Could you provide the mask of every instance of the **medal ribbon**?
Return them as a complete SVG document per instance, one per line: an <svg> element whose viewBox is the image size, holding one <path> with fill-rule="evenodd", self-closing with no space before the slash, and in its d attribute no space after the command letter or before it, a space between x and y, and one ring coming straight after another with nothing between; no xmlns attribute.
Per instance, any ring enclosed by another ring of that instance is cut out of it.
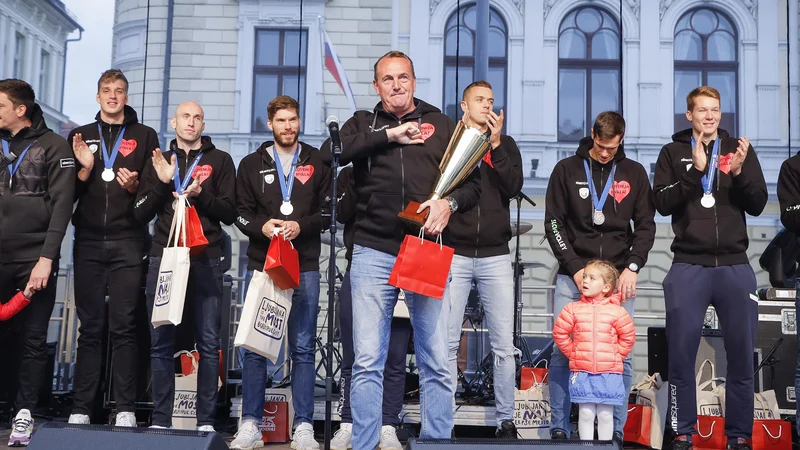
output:
<svg viewBox="0 0 800 450"><path fill-rule="evenodd" d="M719 156L719 148L720 138L718 135L712 150L710 161L708 165L706 174L704 174L701 180L705 195L711 195L714 179L716 175L716 169ZM696 139L692 137L691 144L693 150L696 144Z"/></svg>
<svg viewBox="0 0 800 450"><path fill-rule="evenodd" d="M182 182L178 180L180 180L180 174L179 165L180 164L176 163L176 171L173 179L174 181L175 189L178 195L182 195L184 191L188 186L191 179L192 179L192 175L200 160L202 156L202 152L199 152L191 164L187 169L187 173L185 174ZM188 152L187 154L187 161L188 159Z"/></svg>
<svg viewBox="0 0 800 450"><path fill-rule="evenodd" d="M606 202L611 188L613 184L614 175L616 170L616 163L612 164L611 172L607 180L602 194L599 198L591 175L591 171L587 160L584 160L584 166L587 178L587 180L595 211L602 211L605 203Z"/></svg>
<svg viewBox="0 0 800 450"><path fill-rule="evenodd" d="M102 151L102 156L104 164L105 169L113 170L113 166L119 152L125 131L127 127L123 127L115 143L110 155L106 146L102 132L100 123L98 123L98 132L100 136L100 139Z"/></svg>
<svg viewBox="0 0 800 450"><path fill-rule="evenodd" d="M12 163L9 163L8 168L10 175L10 180L18 169L27 152L33 144L29 144L17 158L16 160L16 164ZM3 153L7 158L10 154L10 151L8 142L2 139L2 145Z"/></svg>
<svg viewBox="0 0 800 450"><path fill-rule="evenodd" d="M282 164L280 161L279 155L274 146L272 147L274 160L275 160L278 171L278 177L284 203L285 202L290 203L291 195L295 179L295 172L299 156L300 147L297 144L293 159L291 168L288 175L288 180L286 180L283 173Z"/></svg>

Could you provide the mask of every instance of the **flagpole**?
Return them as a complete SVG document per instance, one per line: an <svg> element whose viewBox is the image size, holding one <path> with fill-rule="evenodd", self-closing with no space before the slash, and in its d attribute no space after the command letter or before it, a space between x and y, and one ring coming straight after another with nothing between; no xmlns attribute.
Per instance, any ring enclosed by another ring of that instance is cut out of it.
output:
<svg viewBox="0 0 800 450"><path fill-rule="evenodd" d="M324 26L324 19L322 16L318 16L319 34L320 40L321 58L320 62L322 75L320 79L322 86L321 93L322 91L322 107L323 111L322 120L323 124L328 115L328 106L325 89L325 74L326 70L325 65L325 38L326 32Z"/></svg>

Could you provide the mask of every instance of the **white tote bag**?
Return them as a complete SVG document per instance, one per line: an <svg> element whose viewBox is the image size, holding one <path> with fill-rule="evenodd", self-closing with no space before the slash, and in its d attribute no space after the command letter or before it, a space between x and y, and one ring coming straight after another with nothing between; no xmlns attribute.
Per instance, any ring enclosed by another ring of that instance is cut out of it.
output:
<svg viewBox="0 0 800 450"><path fill-rule="evenodd" d="M247 349L269 359L274 363L279 356L282 344L286 336L287 323L291 309L292 289L284 290L277 288L271 278L262 271L255 270L249 285L239 324L234 341L235 346Z"/></svg>
<svg viewBox="0 0 800 450"><path fill-rule="evenodd" d="M539 382L534 382L530 389L524 390L515 389L514 421L518 434L524 439L550 439L550 429L551 415L549 389L549 385Z"/></svg>
<svg viewBox="0 0 800 450"><path fill-rule="evenodd" d="M153 327L164 325L180 325L182 318L190 268L190 248L178 245L186 243L186 198L182 194L175 202L175 209L168 239L162 255L155 292L154 305L151 320Z"/></svg>
<svg viewBox="0 0 800 450"><path fill-rule="evenodd" d="M652 407L651 424L651 448L658 450L662 448L667 409L668 409L668 383L663 382L658 372L650 376L646 376L642 381L635 384L632 388L636 398L635 403Z"/></svg>
<svg viewBox="0 0 800 450"><path fill-rule="evenodd" d="M725 412L724 406L725 402L725 378L717 377L714 363L706 358L701 365L696 375L696 391L697 415L725 417ZM703 376L704 366L710 365L710 376L707 380Z"/></svg>

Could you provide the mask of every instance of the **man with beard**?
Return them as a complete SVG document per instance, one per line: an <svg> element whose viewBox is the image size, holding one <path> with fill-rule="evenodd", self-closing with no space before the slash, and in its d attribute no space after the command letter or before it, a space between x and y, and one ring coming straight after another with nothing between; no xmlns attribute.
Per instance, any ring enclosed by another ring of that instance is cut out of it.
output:
<svg viewBox="0 0 800 450"><path fill-rule="evenodd" d="M197 385L197 428L201 431L214 431L219 363L219 334L222 302L222 273L220 269L223 239L221 223L231 225L236 217L235 192L235 167L230 154L216 148L208 136L201 136L205 126L203 109L196 102L186 102L179 105L171 122L177 136L170 144L170 152L154 150L138 190L134 211L137 220L144 224L158 216L150 254L146 288L148 317L152 317L156 288L163 250L166 246L174 213L173 202L181 192L197 210L208 245L200 254L192 257L188 282L187 297L193 295L195 311L184 311L184 315L194 314L197 349L200 355ZM152 394L154 405L152 424L154 428L169 428L172 423L175 372L174 363L175 325L164 325L151 329Z"/></svg>
<svg viewBox="0 0 800 450"><path fill-rule="evenodd" d="M80 167L76 194L77 206L72 220L75 227L74 256L75 301L80 322L74 384L75 393L73 410L68 423L88 425L98 387L101 370L101 347L106 319L106 294L109 293L108 316L110 337L113 350L112 376L117 413L116 426L136 427L135 404L137 369L136 312L139 299L146 226L136 221L132 213L139 178L152 152L159 145L157 133L151 128L139 123L135 110L127 105L128 80L120 70L107 70L98 81L97 101L101 106L95 122L73 130L68 138Z"/></svg>
<svg viewBox="0 0 800 450"><path fill-rule="evenodd" d="M74 158L67 142L46 126L41 108L35 101L34 90L23 80L8 79L0 81L0 136L3 152L0 167L0 298L7 299L30 284L35 292L29 306L4 325L20 335L22 360L19 366L16 405L17 412L9 440L9 446L28 446L34 423L30 412L37 404L39 390L45 378L53 374L46 374L47 356L46 337L55 300L60 249L72 210L75 181Z"/></svg>
<svg viewBox="0 0 800 450"><path fill-rule="evenodd" d="M254 270L263 271L267 252L272 238L290 240L298 253L300 266L300 286L293 291L292 305L287 324L287 336L292 363L291 384L295 426L291 447L297 450L316 450L320 445L315 441L313 426L315 366L315 339L320 288L319 258L320 254L320 234L323 228L323 210L329 210L331 183L331 169L323 163L316 148L298 141L301 125L300 106L296 100L288 96L278 96L267 105L268 125L274 136L274 142L266 141L254 152L241 160L237 177L237 227L249 237L247 283L252 279ZM262 419L265 394L267 365L265 357L246 350L242 373L242 425L231 445L231 449L249 449L262 447L262 435L259 429Z"/></svg>

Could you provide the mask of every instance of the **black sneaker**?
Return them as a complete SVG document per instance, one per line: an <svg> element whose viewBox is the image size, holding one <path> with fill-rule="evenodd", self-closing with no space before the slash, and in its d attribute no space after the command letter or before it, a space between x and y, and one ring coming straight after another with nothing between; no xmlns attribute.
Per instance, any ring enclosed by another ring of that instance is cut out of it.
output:
<svg viewBox="0 0 800 450"><path fill-rule="evenodd" d="M620 449L624 449L623 443L624 439L623 438L623 434L619 432L614 432L613 434L612 441L617 444L618 448Z"/></svg>
<svg viewBox="0 0 800 450"><path fill-rule="evenodd" d="M551 432L551 439L556 440L565 440L569 438L564 430L557 429L552 431Z"/></svg>
<svg viewBox="0 0 800 450"><path fill-rule="evenodd" d="M742 438L737 438L733 443L729 442L727 445L727 450L753 450L749 440Z"/></svg>
<svg viewBox="0 0 800 450"><path fill-rule="evenodd" d="M683 436L679 436L674 439L671 444L670 450L693 450L692 442L687 439L687 438Z"/></svg>
<svg viewBox="0 0 800 450"><path fill-rule="evenodd" d="M500 426L497 428L495 436L502 439L517 439L517 431L515 425L513 421L503 421Z"/></svg>

